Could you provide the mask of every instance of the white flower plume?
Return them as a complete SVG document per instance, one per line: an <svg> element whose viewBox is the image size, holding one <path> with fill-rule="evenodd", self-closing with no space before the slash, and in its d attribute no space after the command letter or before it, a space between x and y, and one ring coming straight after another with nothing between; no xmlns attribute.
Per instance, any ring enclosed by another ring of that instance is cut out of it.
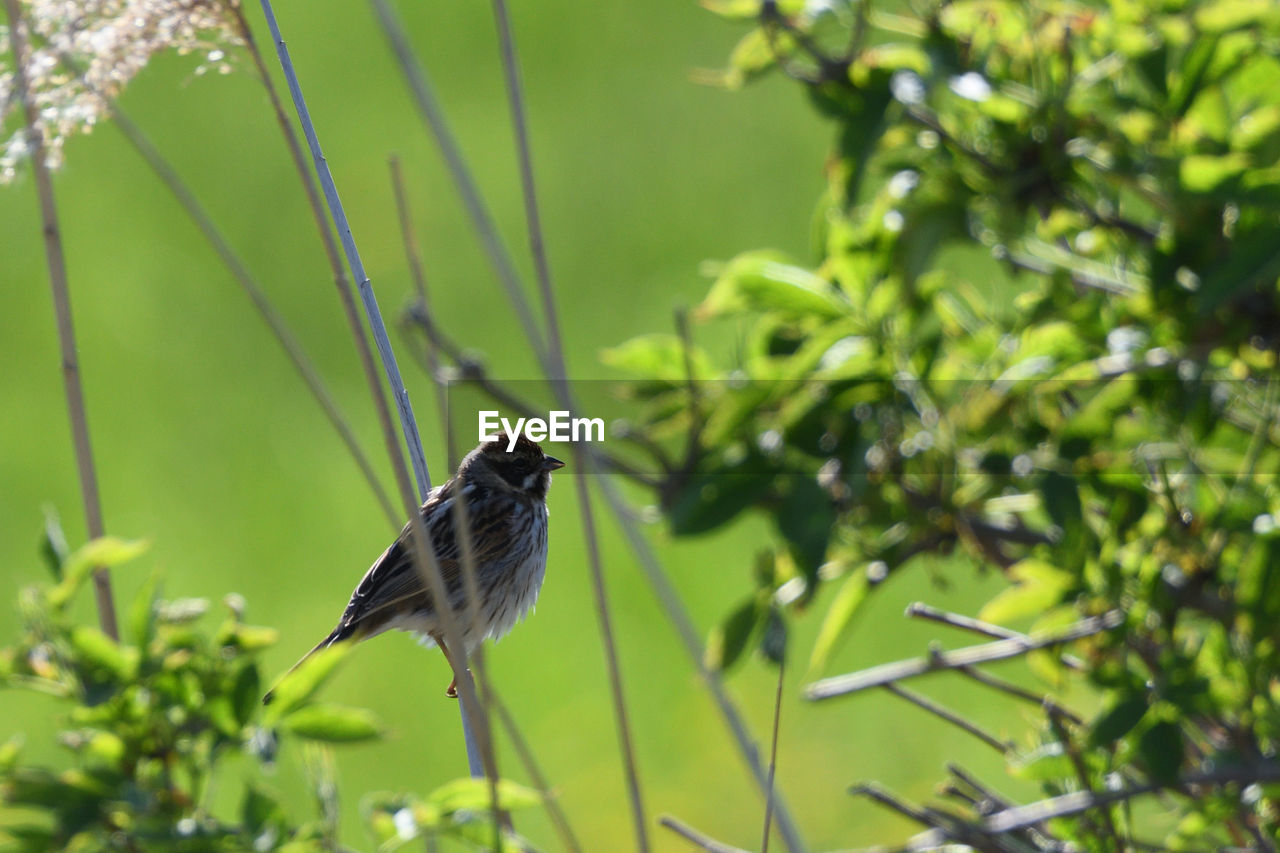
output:
<svg viewBox="0 0 1280 853"><path fill-rule="evenodd" d="M43 137L49 168L62 164L64 143L71 134L88 132L109 112L104 98L114 98L154 55L164 51L204 54L205 61L195 72L229 71L224 48L244 43L235 18L239 0L22 0L28 58L26 82L38 113L38 128ZM12 181L18 163L29 154L23 109L18 100L9 27L0 27L0 184Z"/></svg>

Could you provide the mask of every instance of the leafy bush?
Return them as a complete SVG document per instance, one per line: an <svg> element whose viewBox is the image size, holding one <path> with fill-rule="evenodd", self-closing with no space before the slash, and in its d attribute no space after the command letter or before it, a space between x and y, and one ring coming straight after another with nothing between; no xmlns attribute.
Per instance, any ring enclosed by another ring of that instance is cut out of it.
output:
<svg viewBox="0 0 1280 853"><path fill-rule="evenodd" d="M379 738L381 729L370 711L316 702L313 696L346 654L346 646L336 646L313 657L277 686L272 704L263 706L264 685L257 656L276 640L276 631L244 622L244 600L233 594L223 599L229 614L212 631L204 626L210 603L201 599L162 600L158 576L145 583L123 621L121 642L74 620L70 608L95 566L115 567L141 553L146 544L105 537L66 556L51 546L54 585L23 590L20 600L26 629L17 645L0 650L0 685L56 696L66 707L58 742L72 752L69 766L58 769L24 763L18 738L0 747L0 849L27 851L156 851L277 850L292 853L338 849L336 783L329 768L326 745ZM491 849L493 828L486 815L491 795L483 780L458 780L422 798L384 793L368 794L364 807L380 849L389 850L426 835L450 835ZM304 821L289 816L264 781L283 742L303 741L320 814ZM207 800L210 790L229 786L228 762L247 755L252 769L243 785L237 816L214 815ZM498 799L506 810L537 802L536 794L504 781Z"/></svg>
<svg viewBox="0 0 1280 853"><path fill-rule="evenodd" d="M985 849L1048 849L1067 840L1087 848L1274 845L1280 828L1277 696L1280 540L1280 388L1274 371L1280 342L1280 170L1280 8L1269 2L1157 0L1074 3L960 0L884 10L869 4L705 0L709 9L753 24L714 81L734 88L770 71L790 75L837 128L815 224L816 264L806 264L773 251L749 251L721 265L696 319L735 322L741 340L734 356L700 350L688 336L647 335L605 353L605 360L644 379L632 387L643 446L662 448L661 502L673 532L684 536L721 528L746 511L771 519L780 543L755 571L758 588L726 619L710 646L721 665L734 662L782 606L798 611L826 584L839 584L809 661L821 671L871 589L924 553L956 553L1005 572L1012 585L985 606L982 619L1047 632L1096 616L1111 625L1074 644L1085 676L1107 705L1093 721L1046 712L1037 752L1009 757L1017 773L1042 782L1047 797L1076 793L1075 800L1042 802L1035 821L996 820L1005 805L972 788L966 809L915 813L931 830L916 845L959 841ZM1168 790L1172 825L1106 804ZM1060 655L1041 651L1029 660L1051 686L1069 677ZM814 698L842 693L836 680L811 687Z"/></svg>

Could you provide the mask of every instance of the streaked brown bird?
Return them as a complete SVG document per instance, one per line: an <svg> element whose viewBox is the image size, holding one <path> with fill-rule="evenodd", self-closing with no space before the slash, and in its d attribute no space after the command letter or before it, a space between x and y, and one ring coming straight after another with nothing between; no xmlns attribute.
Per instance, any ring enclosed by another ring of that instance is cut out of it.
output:
<svg viewBox="0 0 1280 853"><path fill-rule="evenodd" d="M534 606L545 576L548 535L546 497L553 471L565 465L522 434L509 452L509 437L502 435L495 441L482 443L463 459L454 477L431 491L420 512L428 531L468 656L486 637L501 638ZM393 544L376 560L355 589L336 627L289 671L321 649L346 639L364 640L394 628L419 633L425 645L445 648L444 628L431 593L415 565L411 523L407 524ZM479 598L474 619L468 610L456 503L464 500ZM449 686L446 694L456 698L456 678ZM268 691L263 703L270 703L273 694Z"/></svg>

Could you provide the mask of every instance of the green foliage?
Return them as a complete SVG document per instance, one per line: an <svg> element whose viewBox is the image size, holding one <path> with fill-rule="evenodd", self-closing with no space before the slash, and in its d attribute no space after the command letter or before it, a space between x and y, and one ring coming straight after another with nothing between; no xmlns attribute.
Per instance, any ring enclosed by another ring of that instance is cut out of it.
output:
<svg viewBox="0 0 1280 853"><path fill-rule="evenodd" d="M836 145L815 223L816 263L751 250L721 266L696 318L735 324L740 340L734 359L689 348L698 373L673 373L672 339L649 336L623 345L615 365L636 371L637 434L663 452L662 507L677 536L720 529L744 512L760 512L774 523L779 546L756 590L714 633L708 659L725 667L740 659L771 603L799 612L824 584L839 583L810 659L821 671L875 585L926 553L957 554L1004 572L1013 584L980 614L990 621L1041 628L1117 609L1126 614L1123 629L1079 642L1088 682L1105 697L1106 711L1085 726L1043 725L1044 745L1079 761L1016 760L1052 793L1123 786L1173 788L1183 824L1166 841L1183 845L1193 824L1204 847L1280 832L1274 787L1242 788L1277 776L1280 595L1280 385L1275 374L1280 338L1280 169L1280 6L1243 0L1077 3L958 0L917 5L909 16L869 4L707 4L726 18L755 20L719 81L733 87L773 69L794 78L836 126ZM1061 820L1060 837L1093 849L1112 849L1110 822L1094 817ZM1055 685L1063 675L1058 657L1039 653L1031 663ZM1146 828L1116 812L1126 839Z"/></svg>
<svg viewBox="0 0 1280 853"><path fill-rule="evenodd" d="M495 835L491 813L492 793L488 782L483 779L458 779L441 787L424 798L403 795L373 794L366 798L364 805L366 816L382 852L395 850L421 838L454 838L490 850L498 850L504 853L526 849L519 838L508 830ZM507 780L500 780L497 786L498 807L507 812L537 805L540 801L536 792Z"/></svg>
<svg viewBox="0 0 1280 853"><path fill-rule="evenodd" d="M281 682L271 705L262 705L264 685L257 658L275 639L275 632L243 621L244 601L237 595L225 597L226 616L212 629L204 627L209 602L197 599L161 600L159 576L151 577L127 610L120 643L93 627L77 624L69 611L95 566L117 567L145 551L145 544L104 538L66 555L55 519L50 519L48 554L59 554L54 586L24 589L20 600L26 628L18 643L0 651L0 686L48 694L64 705L59 743L72 753L67 767L51 768L24 763L19 739L0 746L0 850L29 851L153 850L158 851L277 850L295 853L337 849L335 788L324 761L323 745L379 738L382 727L368 710L318 703L311 700L345 655L345 647L326 648ZM296 738L321 757L313 781L323 814L310 820L291 819L262 777L288 739ZM489 790L464 780L437 790L421 802L435 817L418 826L487 845L478 835L488 822ZM229 764L239 755L250 763L236 816L214 815L206 804L211 788L231 785ZM500 791L505 809L537 801L527 790L505 783ZM370 802L388 801L379 793Z"/></svg>

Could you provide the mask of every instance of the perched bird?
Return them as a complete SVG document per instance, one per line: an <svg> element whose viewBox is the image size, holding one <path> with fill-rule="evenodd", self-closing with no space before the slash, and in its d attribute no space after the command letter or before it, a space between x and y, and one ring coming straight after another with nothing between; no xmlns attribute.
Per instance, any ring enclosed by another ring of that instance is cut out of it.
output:
<svg viewBox="0 0 1280 853"><path fill-rule="evenodd" d="M431 540L468 656L487 637L501 638L533 607L544 579L548 537L546 497L553 472L565 463L544 453L539 445L522 435L508 452L509 437L482 443L463 459L454 477L431 491L420 512ZM321 649L346 639L363 640L394 628L419 633L425 645L445 647L444 627L435 601L415 564L412 524L407 524L393 544L373 563L354 591L336 627L293 668ZM462 522L455 502L462 500L470 536L479 601L474 620L468 610L459 529ZM456 697L456 678L448 687L447 696ZM263 703L270 703L273 694L268 691Z"/></svg>

